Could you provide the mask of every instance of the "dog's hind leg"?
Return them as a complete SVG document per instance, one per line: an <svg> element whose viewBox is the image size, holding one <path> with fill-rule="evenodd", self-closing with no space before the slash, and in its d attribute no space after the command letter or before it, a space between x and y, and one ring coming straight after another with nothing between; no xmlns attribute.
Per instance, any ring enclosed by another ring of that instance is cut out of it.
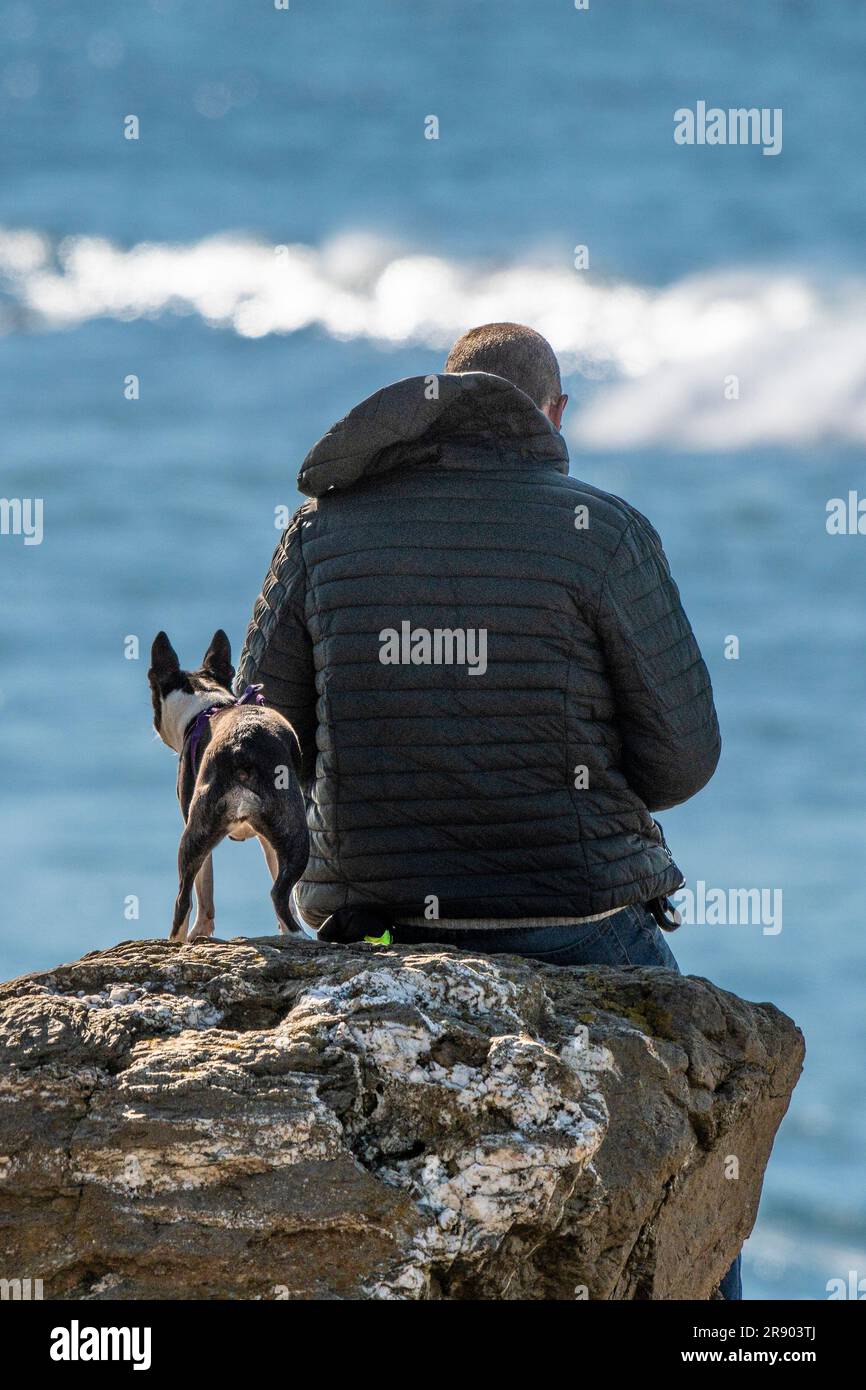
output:
<svg viewBox="0 0 866 1390"><path fill-rule="evenodd" d="M187 935L188 942L212 936L214 929L213 863L212 854L208 854L195 880L196 917L192 930Z"/></svg>
<svg viewBox="0 0 866 1390"><path fill-rule="evenodd" d="M305 836L301 847L295 835L282 836L277 833L269 833L267 842L272 854L266 856L270 865L272 856L277 866L271 895L281 934L295 934L300 930L292 915L291 906L292 889L304 871L308 855L308 843Z"/></svg>
<svg viewBox="0 0 866 1390"><path fill-rule="evenodd" d="M298 875L280 868L271 891L271 896L277 918L280 934L296 934L299 929L291 913L291 895Z"/></svg>
<svg viewBox="0 0 866 1390"><path fill-rule="evenodd" d="M220 817L215 814L216 808L213 800L205 795L193 798L189 808L188 820L179 845L178 858L179 889L175 904L172 928L168 939L173 942L184 942L186 936L191 906L193 886L206 860L225 834L225 827Z"/></svg>
<svg viewBox="0 0 866 1390"><path fill-rule="evenodd" d="M259 839L272 879L275 881L279 870L279 864L278 857L271 844L264 835L258 834L257 838Z"/></svg>
<svg viewBox="0 0 866 1390"><path fill-rule="evenodd" d="M265 835L259 833L257 837L261 845L273 881L275 884L279 874L279 859L277 854L270 842ZM287 928L278 913L277 922L280 934L286 934L289 930L294 931L295 927L292 918L292 926Z"/></svg>
<svg viewBox="0 0 866 1390"><path fill-rule="evenodd" d="M295 934L298 928L291 911L291 900L292 890L306 863L306 856L300 869L297 868L298 853L293 839L281 845L278 835L273 835L273 840L259 830L258 835L273 881L271 896L277 916L277 921L280 934ZM281 848L274 848L275 842Z"/></svg>

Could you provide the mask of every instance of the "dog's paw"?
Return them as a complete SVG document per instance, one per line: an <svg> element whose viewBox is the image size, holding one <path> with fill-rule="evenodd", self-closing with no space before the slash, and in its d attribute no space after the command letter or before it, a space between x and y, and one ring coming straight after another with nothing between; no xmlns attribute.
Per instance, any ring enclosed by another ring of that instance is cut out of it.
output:
<svg viewBox="0 0 866 1390"><path fill-rule="evenodd" d="M200 925L197 921L190 931L186 940L186 945L190 945L202 941L207 941L213 936L215 924L213 919L203 921Z"/></svg>

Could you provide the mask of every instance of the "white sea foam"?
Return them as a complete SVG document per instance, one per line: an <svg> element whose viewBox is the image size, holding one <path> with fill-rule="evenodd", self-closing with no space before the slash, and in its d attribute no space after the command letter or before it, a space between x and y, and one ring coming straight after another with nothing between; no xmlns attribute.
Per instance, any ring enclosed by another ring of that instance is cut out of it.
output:
<svg viewBox="0 0 866 1390"><path fill-rule="evenodd" d="M122 321L168 313L197 314L210 325L253 338L317 327L338 340L365 338L392 345L420 344L440 354L466 326L499 318L530 322L549 338L564 364L575 401L569 435L586 448L623 448L665 444L692 449L727 450L760 444L809 445L824 441L866 442L866 280L830 283L794 270L717 271L688 277L662 288L598 280L588 273L534 261L488 266L402 251L367 235L347 235L317 247L296 244L277 248L240 235L218 235L187 245L144 243L125 250L99 237L70 237L55 246L38 231L0 230L0 282L5 292L0 328L66 329L105 315ZM739 378L739 399L725 398L726 378Z"/></svg>

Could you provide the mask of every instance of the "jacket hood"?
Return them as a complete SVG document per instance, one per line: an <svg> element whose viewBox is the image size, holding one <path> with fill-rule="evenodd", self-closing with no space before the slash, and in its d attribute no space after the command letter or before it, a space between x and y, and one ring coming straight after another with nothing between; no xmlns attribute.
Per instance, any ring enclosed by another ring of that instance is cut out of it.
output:
<svg viewBox="0 0 866 1390"><path fill-rule="evenodd" d="M531 398L507 380L492 374L472 372L410 377L387 386L360 403L328 431L306 456L297 479L299 492L317 498L333 489L344 489L366 477L376 476L411 463L444 467L500 470L540 464L568 474L568 452L563 438ZM427 399L432 381L438 382L438 399Z"/></svg>

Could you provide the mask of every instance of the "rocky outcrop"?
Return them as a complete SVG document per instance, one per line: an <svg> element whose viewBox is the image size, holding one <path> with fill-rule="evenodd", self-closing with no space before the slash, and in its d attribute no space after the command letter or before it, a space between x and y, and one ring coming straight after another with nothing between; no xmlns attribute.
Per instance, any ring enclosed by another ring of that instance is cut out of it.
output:
<svg viewBox="0 0 866 1390"><path fill-rule="evenodd" d="M269 938L183 947L135 941L0 988L0 1277L42 1279L45 1298L558 1299L707 1299L753 1224L768 1154L801 1067L803 1039L791 1021L770 1004L749 1004L703 981L656 970L564 970L436 948L343 947Z"/></svg>

